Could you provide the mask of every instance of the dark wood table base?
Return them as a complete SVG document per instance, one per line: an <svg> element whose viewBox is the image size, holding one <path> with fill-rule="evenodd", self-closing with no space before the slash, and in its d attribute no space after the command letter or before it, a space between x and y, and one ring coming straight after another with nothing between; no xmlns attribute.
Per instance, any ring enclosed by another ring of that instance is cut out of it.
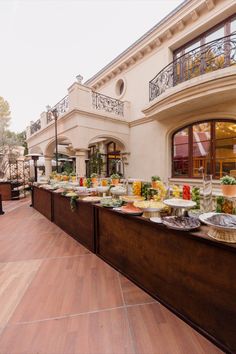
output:
<svg viewBox="0 0 236 354"><path fill-rule="evenodd" d="M97 254L106 261L170 309L226 352L236 353L236 264L235 245L226 245L213 241L201 232L195 233L175 231L166 228L162 225L155 224L143 218L127 216L101 207L97 207Z"/></svg>

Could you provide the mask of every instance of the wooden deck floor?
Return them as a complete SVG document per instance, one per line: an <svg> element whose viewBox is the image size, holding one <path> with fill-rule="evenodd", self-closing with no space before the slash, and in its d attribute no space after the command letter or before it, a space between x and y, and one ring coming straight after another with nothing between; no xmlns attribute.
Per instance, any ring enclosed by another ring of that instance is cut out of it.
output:
<svg viewBox="0 0 236 354"><path fill-rule="evenodd" d="M101 260L75 241L60 229L29 206L29 201L4 202L5 215L0 216L0 354L181 354L217 354L222 352L177 317Z"/></svg>

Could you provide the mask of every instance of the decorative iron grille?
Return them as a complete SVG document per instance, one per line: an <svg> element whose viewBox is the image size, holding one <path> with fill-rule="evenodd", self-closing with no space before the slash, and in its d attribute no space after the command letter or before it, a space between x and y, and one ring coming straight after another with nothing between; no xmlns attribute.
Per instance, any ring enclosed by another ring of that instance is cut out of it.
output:
<svg viewBox="0 0 236 354"><path fill-rule="evenodd" d="M52 107L50 111L47 112L47 124L54 120L53 116L51 112L56 109L57 109L58 114L58 118L67 112L69 107L68 102L68 95L61 100L53 107Z"/></svg>
<svg viewBox="0 0 236 354"><path fill-rule="evenodd" d="M177 58L156 75L149 83L149 100L151 101L163 93L169 88L177 85L182 82L189 80L200 75L234 65L236 65L236 31L234 33L228 36L215 40L190 51Z"/></svg>
<svg viewBox="0 0 236 354"><path fill-rule="evenodd" d="M30 128L30 133L31 135L35 133L39 130L41 129L41 120L40 119L36 120L37 121L31 123Z"/></svg>
<svg viewBox="0 0 236 354"><path fill-rule="evenodd" d="M97 92L93 92L92 99L93 108L115 114L123 117L124 115L124 102L121 101L99 93Z"/></svg>

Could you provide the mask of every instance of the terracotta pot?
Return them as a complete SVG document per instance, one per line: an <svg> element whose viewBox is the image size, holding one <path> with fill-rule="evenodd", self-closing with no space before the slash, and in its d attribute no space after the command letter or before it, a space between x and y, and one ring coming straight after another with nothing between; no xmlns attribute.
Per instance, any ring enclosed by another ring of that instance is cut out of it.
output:
<svg viewBox="0 0 236 354"><path fill-rule="evenodd" d="M229 197L236 197L236 185L221 185L221 189L224 196Z"/></svg>
<svg viewBox="0 0 236 354"><path fill-rule="evenodd" d="M153 181L151 182L152 188L157 189L158 189L158 185L159 181Z"/></svg>
<svg viewBox="0 0 236 354"><path fill-rule="evenodd" d="M112 185L118 185L119 183L119 179L112 179L111 181Z"/></svg>

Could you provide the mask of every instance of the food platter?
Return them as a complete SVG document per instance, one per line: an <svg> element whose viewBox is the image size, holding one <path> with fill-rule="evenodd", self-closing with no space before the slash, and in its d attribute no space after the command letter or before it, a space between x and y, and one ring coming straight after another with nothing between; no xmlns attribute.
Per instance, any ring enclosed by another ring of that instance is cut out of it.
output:
<svg viewBox="0 0 236 354"><path fill-rule="evenodd" d="M108 186L99 186L97 187L96 188L97 192L100 193L104 193L108 192L108 191L110 187Z"/></svg>
<svg viewBox="0 0 236 354"><path fill-rule="evenodd" d="M236 217L235 215L219 213L205 213L201 215L200 214L199 218L202 222L208 225L209 227L208 235L213 238L219 241L223 242L236 243Z"/></svg>
<svg viewBox="0 0 236 354"><path fill-rule="evenodd" d="M134 203L135 206L146 212L151 212L160 211L166 208L166 206L165 204L161 202L149 201L138 201Z"/></svg>
<svg viewBox="0 0 236 354"><path fill-rule="evenodd" d="M166 205L176 209L182 208L186 209L190 209L196 206L196 202L195 202L191 200L187 200L175 198L171 198L173 199L167 199L163 201Z"/></svg>
<svg viewBox="0 0 236 354"><path fill-rule="evenodd" d="M136 216L141 216L143 213L144 212L140 209L136 207L132 204L128 204L128 205L123 206L120 208L122 212L128 214Z"/></svg>
<svg viewBox="0 0 236 354"><path fill-rule="evenodd" d="M236 216L230 214L216 213L206 213L201 215L200 215L199 219L208 225L213 226L216 228L223 229L227 229L231 230L236 229Z"/></svg>
<svg viewBox="0 0 236 354"><path fill-rule="evenodd" d="M101 198L96 196L88 196L84 198L83 197L82 201L87 202L94 202L92 203L100 202Z"/></svg>
<svg viewBox="0 0 236 354"><path fill-rule="evenodd" d="M188 231L196 229L200 227L200 221L195 218L180 216L169 216L163 218L163 224L169 228L172 229L184 231Z"/></svg>

